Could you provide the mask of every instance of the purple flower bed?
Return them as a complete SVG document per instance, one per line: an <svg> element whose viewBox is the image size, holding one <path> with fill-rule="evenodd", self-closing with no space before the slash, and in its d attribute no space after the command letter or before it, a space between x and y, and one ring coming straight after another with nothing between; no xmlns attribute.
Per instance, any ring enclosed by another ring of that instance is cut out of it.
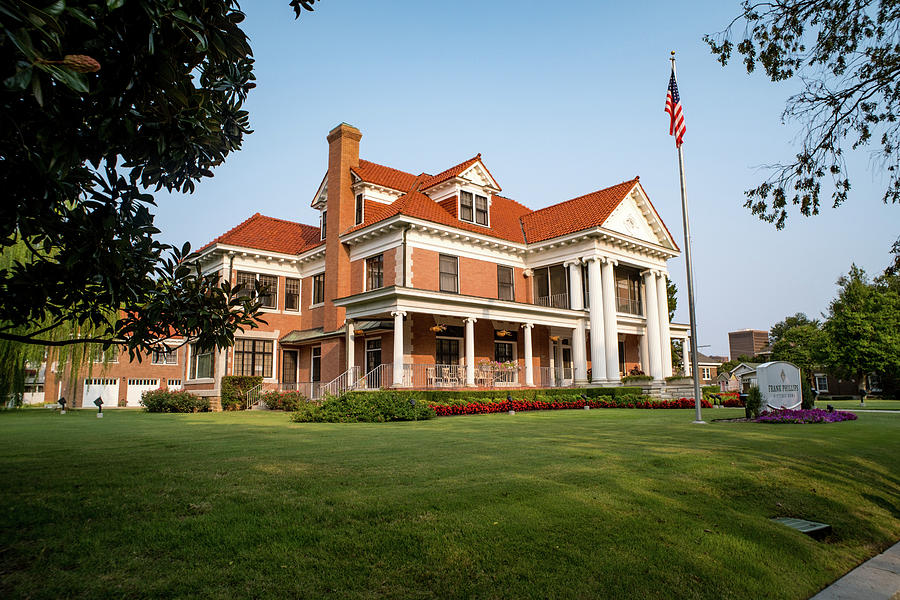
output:
<svg viewBox="0 0 900 600"><path fill-rule="evenodd" d="M762 413L755 421L761 423L786 424L821 423L828 423L852 420L856 420L857 416L853 413L845 411L835 411L831 412L821 409L797 410L782 409L782 410L767 411Z"/></svg>

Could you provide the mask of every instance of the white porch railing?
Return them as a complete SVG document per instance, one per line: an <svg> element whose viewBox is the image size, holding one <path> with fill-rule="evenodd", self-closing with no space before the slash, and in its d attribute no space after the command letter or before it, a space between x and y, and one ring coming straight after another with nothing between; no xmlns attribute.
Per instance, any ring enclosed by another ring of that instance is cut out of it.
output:
<svg viewBox="0 0 900 600"><path fill-rule="evenodd" d="M570 308L569 299L569 293L562 293L560 294L556 294L545 296L537 296L535 299L534 304L542 306L557 308Z"/></svg>
<svg viewBox="0 0 900 600"><path fill-rule="evenodd" d="M337 396L354 389L360 378L360 366L353 366L330 382L324 385L322 390L324 394L329 394Z"/></svg>
<svg viewBox="0 0 900 600"><path fill-rule="evenodd" d="M253 406L259 403L262 386L262 384L260 384L248 390L244 393L245 409L249 409Z"/></svg>
<svg viewBox="0 0 900 600"><path fill-rule="evenodd" d="M540 367L535 373L535 386L543 388L566 387L574 385L574 369L570 367Z"/></svg>

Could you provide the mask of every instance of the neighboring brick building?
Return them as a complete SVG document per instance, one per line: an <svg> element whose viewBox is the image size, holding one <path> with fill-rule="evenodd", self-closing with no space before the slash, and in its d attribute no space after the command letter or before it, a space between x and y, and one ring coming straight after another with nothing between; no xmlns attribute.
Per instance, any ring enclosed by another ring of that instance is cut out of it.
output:
<svg viewBox="0 0 900 600"><path fill-rule="evenodd" d="M677 246L637 178L535 211L499 194L501 190L479 154L436 175L407 173L359 158L360 131L343 123L328 133L328 169L311 203L320 214L318 227L255 214L192 254L206 274L216 273L235 284L259 279L271 289L262 312L268 324L239 334L234 347L212 352L187 344L179 355L178 370L186 390L217 397L222 374L262 375L265 388L298 389L309 395L352 388L490 386L619 385L622 374L638 366L660 383L671 373L671 337L687 338L687 326L669 324L666 291L667 261L679 255Z"/></svg>
<svg viewBox="0 0 900 600"><path fill-rule="evenodd" d="M730 358L734 360L742 356L753 357L766 352L769 345L768 332L764 330L759 330L745 329L728 333Z"/></svg>

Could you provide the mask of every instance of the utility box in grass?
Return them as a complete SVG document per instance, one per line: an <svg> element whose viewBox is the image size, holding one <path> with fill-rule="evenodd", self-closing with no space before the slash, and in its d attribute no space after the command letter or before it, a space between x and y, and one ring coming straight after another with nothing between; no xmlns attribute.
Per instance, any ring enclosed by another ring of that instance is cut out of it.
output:
<svg viewBox="0 0 900 600"><path fill-rule="evenodd" d="M800 369L791 363L780 361L774 361L760 364L756 370L757 382L763 401L763 409L799 409L802 404L802 394Z"/></svg>

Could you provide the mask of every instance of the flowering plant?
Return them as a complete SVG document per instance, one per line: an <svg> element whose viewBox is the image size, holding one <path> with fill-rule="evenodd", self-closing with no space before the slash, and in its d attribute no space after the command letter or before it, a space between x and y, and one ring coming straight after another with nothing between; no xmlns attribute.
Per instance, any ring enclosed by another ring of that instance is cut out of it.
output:
<svg viewBox="0 0 900 600"><path fill-rule="evenodd" d="M787 409L779 409L772 411L764 411L755 421L761 423L784 424L828 423L852 420L856 420L857 416L853 413L846 411L829 411L821 409L795 410Z"/></svg>
<svg viewBox="0 0 900 600"><path fill-rule="evenodd" d="M694 398L681 398L677 400L661 400L641 399L637 397L633 400L623 405L612 400L594 399L585 399L581 398L571 401L567 401L511 400L496 402L470 402L466 404L444 405L431 403L438 416L496 413L511 411L522 412L526 411L547 410L582 409L587 406L593 408L618 408L663 409L694 408ZM705 400L701 400L701 406L705 408L711 408L711 404Z"/></svg>

